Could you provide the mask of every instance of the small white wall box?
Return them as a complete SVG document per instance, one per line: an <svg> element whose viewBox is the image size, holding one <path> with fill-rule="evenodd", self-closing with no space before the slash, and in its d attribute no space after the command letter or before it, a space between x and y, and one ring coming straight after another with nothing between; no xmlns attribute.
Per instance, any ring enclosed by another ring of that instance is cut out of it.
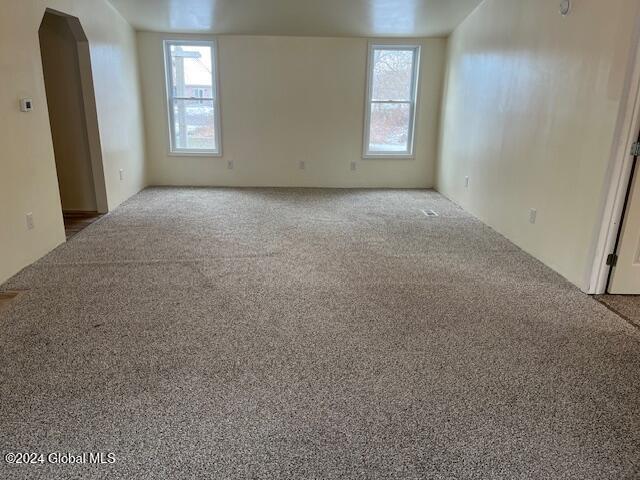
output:
<svg viewBox="0 0 640 480"><path fill-rule="evenodd" d="M31 98L23 98L21 99L20 100L20 108L22 112L28 112L32 111L33 107L33 102Z"/></svg>

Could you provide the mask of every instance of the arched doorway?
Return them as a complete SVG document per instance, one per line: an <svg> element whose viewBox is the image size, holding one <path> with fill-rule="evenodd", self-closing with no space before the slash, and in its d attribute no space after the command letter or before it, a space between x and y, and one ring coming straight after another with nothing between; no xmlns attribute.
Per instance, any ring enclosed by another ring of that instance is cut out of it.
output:
<svg viewBox="0 0 640 480"><path fill-rule="evenodd" d="M103 167L88 40L78 18L47 8L39 29L39 36L46 93L61 201L61 206L66 226L76 225L68 229L67 238L78 231L79 226L89 224L91 220L108 211Z"/></svg>

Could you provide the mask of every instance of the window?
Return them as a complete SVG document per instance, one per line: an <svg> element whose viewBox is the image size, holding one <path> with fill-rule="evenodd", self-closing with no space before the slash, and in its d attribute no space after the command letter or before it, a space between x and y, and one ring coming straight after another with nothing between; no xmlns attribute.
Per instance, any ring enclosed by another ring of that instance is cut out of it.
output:
<svg viewBox="0 0 640 480"><path fill-rule="evenodd" d="M365 123L364 158L389 157L405 158L414 156L414 130L420 58L420 46L382 45L370 45L369 54L366 117Z"/></svg>
<svg viewBox="0 0 640 480"><path fill-rule="evenodd" d="M170 149L171 153L221 156L220 115L216 59L217 55L215 42L203 41L173 41L167 40L165 46L167 87L170 133Z"/></svg>

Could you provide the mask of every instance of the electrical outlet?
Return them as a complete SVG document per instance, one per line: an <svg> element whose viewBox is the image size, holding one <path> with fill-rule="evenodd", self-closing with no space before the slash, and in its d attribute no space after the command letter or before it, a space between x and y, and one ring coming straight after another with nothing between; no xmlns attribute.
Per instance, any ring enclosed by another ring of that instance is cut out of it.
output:
<svg viewBox="0 0 640 480"><path fill-rule="evenodd" d="M28 230L33 230L35 227L33 216L33 212L32 214L31 212L26 214L26 226Z"/></svg>
<svg viewBox="0 0 640 480"><path fill-rule="evenodd" d="M464 186L465 186L468 190L469 186L470 181L469 176L465 176Z"/></svg>
<svg viewBox="0 0 640 480"><path fill-rule="evenodd" d="M350 164L351 171L356 171L357 167L357 163L355 162L351 162L351 166Z"/></svg>
<svg viewBox="0 0 640 480"><path fill-rule="evenodd" d="M23 98L21 99L20 100L20 110L23 112L27 113L32 111L33 109L33 102L31 98Z"/></svg>
<svg viewBox="0 0 640 480"><path fill-rule="evenodd" d="M124 179L124 169L119 169L119 177L121 181Z"/></svg>
<svg viewBox="0 0 640 480"><path fill-rule="evenodd" d="M234 166L233 160L228 160L227 163L227 167L230 171L231 170L235 167Z"/></svg>
<svg viewBox="0 0 640 480"><path fill-rule="evenodd" d="M305 170L306 168L306 162L304 161L300 161L299 163L299 167L301 170Z"/></svg>
<svg viewBox="0 0 640 480"><path fill-rule="evenodd" d="M531 224L535 224L537 219L537 210L535 209L530 209L529 216L529 221Z"/></svg>

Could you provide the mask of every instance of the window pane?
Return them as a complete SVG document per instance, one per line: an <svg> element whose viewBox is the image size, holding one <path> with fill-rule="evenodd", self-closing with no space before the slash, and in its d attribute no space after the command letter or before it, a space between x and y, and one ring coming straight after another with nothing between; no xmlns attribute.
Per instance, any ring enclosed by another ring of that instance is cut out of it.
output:
<svg viewBox="0 0 640 480"><path fill-rule="evenodd" d="M211 53L211 46L205 46L171 45L171 54L174 95L180 97L193 97L214 98L213 83L213 77Z"/></svg>
<svg viewBox="0 0 640 480"><path fill-rule="evenodd" d="M369 151L374 153L379 152L409 153L409 146L410 115L411 109L410 104L379 104L373 103L371 109Z"/></svg>
<svg viewBox="0 0 640 480"><path fill-rule="evenodd" d="M375 49L373 57L373 78L372 99L385 101L388 100L394 100L407 101L412 100L412 87L414 50L401 50Z"/></svg>
<svg viewBox="0 0 640 480"><path fill-rule="evenodd" d="M214 102L211 100L182 100L176 99L174 102L174 113L175 129L174 148L182 149L208 150L213 151L217 150L217 141L215 133L215 117Z"/></svg>

